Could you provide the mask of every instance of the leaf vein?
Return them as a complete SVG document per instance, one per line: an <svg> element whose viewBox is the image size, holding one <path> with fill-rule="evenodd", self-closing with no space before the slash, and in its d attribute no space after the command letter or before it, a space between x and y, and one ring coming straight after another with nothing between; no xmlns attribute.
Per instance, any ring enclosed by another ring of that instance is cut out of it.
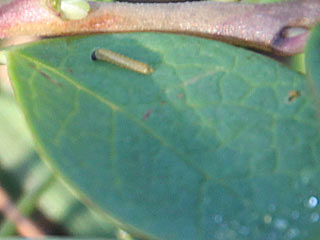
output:
<svg viewBox="0 0 320 240"><path fill-rule="evenodd" d="M91 90L84 86L76 82L68 76L58 71L54 68L35 59L20 53L17 53L22 57L29 61L39 65L54 73L55 74L76 87L76 88L85 92L89 95L97 99L102 103L109 107L114 111L123 113L125 115L131 120L141 127L145 131L160 142L164 146L179 156L182 161L193 169L201 176L205 179L209 179L206 173L191 160L184 154L178 151L166 141L163 137L147 126L141 120L137 119L133 116L126 112L123 108L108 100L104 97L95 93Z"/></svg>

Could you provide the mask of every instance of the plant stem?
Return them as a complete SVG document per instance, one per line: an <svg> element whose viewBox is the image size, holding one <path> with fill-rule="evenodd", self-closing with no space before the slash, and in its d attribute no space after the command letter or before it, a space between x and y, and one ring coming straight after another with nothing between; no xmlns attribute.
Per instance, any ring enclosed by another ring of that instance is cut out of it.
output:
<svg viewBox="0 0 320 240"><path fill-rule="evenodd" d="M271 4L246 4L240 3L198 2L155 4L110 3L102 2L90 2L90 11L87 17L79 20L64 20L55 12L47 6L43 0L17 0L0 8L0 37L4 38L21 35L44 36L58 36L101 33L128 32L141 32L148 31L178 33L194 35L225 41L233 44L251 47L273 52L282 55L292 55L303 51L308 35L308 29L320 21L320 0L300 0Z"/></svg>
<svg viewBox="0 0 320 240"><path fill-rule="evenodd" d="M5 204L10 204L11 213L6 210L2 207L0 210L3 211L6 216L5 220L2 224L0 230L0 236L3 237L13 235L17 227L17 229L21 235L27 237L36 237L45 236L40 229L36 226L28 219L24 216L30 215L33 211L36 205L38 199L48 188L55 180L54 176L52 174L49 176L47 176L45 180L31 191L32 192L25 194L22 198L18 203L16 207L9 200L9 198L2 188L0 189L0 193ZM18 218L12 217L13 215L18 216ZM9 213L5 214L6 211ZM24 224L27 223L27 225Z"/></svg>

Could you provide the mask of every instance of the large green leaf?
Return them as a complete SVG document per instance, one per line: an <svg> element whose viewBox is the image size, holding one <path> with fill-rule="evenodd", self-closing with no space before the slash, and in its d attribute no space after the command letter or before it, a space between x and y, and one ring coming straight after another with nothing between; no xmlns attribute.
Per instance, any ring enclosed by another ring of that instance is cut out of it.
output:
<svg viewBox="0 0 320 240"><path fill-rule="evenodd" d="M85 201L98 210L109 215L127 230L160 239L256 240L315 239L319 236L319 214L320 180L318 119L313 98L304 77L263 56L218 42L192 37L175 35L143 33L136 34L101 35L81 38L64 38L47 40L13 49L8 54L8 67L17 98L23 109L40 151L50 164L76 191ZM100 47L110 49L150 64L156 70L150 75L142 75L108 63L90 60L93 50Z"/></svg>

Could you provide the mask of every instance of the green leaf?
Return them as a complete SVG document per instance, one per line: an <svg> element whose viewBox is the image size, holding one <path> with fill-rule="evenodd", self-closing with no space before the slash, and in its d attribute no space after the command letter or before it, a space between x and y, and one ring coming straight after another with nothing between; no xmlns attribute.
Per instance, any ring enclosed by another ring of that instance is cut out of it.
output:
<svg viewBox="0 0 320 240"><path fill-rule="evenodd" d="M310 81L311 79L311 84L314 84L314 90L316 90L316 94L317 96L320 90L320 68L319 70L320 62L320 25L316 27L311 31L310 37L307 44L305 58L307 74L308 74Z"/></svg>
<svg viewBox="0 0 320 240"><path fill-rule="evenodd" d="M13 96L2 93L0 95L0 184L4 187L23 215L30 216L37 207L49 220L60 224L65 231L75 236L108 237L114 236L114 230L111 224L102 217L94 215L57 180L48 187L47 181L51 173L45 165L40 161L38 156L33 149L31 136L26 126L24 117L19 109ZM15 235L15 225L10 221L6 219L0 223L0 239L3 240L4 236L10 236Z"/></svg>
<svg viewBox="0 0 320 240"><path fill-rule="evenodd" d="M199 38L179 35L141 33L132 34L101 35L81 38L59 38L42 41L13 49L8 54L8 68L17 99L23 109L40 152L57 173L62 176L89 205L112 218L127 231L159 239L212 240L317 239L320 229L318 200L320 196L319 179L320 178L318 116L315 105L304 76L288 69L270 59L248 51L221 43ZM91 60L92 52L98 48L106 48L149 64L156 70L150 75L144 75L104 62Z"/></svg>

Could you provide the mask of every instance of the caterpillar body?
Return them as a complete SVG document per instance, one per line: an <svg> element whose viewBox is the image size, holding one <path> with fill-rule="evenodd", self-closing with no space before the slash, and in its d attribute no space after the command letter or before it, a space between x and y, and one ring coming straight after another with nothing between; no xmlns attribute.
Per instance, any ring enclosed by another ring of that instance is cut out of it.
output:
<svg viewBox="0 0 320 240"><path fill-rule="evenodd" d="M147 74L151 74L154 71L152 67L147 64L128 57L118 53L112 51L107 49L98 49L94 51L93 55L93 59L98 60L105 61L119 66L139 73L149 75Z"/></svg>

